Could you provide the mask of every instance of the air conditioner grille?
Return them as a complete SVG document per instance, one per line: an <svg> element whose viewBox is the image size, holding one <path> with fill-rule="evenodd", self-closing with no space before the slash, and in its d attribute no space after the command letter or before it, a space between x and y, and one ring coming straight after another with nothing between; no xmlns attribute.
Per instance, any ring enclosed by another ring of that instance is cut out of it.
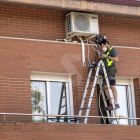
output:
<svg viewBox="0 0 140 140"><path fill-rule="evenodd" d="M77 29L81 31L85 31L89 30L89 23L88 18L83 15L77 15L75 18L74 23Z"/></svg>
<svg viewBox="0 0 140 140"><path fill-rule="evenodd" d="M71 32L71 16L69 14L66 19L67 20L66 25L67 23L67 31L68 33Z"/></svg>

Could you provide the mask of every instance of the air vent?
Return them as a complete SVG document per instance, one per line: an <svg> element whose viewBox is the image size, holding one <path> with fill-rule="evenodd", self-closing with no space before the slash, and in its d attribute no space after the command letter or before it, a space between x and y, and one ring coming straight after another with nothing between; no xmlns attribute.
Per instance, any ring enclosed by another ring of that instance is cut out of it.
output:
<svg viewBox="0 0 140 140"><path fill-rule="evenodd" d="M71 16L69 14L66 18L67 29L67 33L71 32Z"/></svg>
<svg viewBox="0 0 140 140"><path fill-rule="evenodd" d="M85 31L89 31L89 16L79 15L77 15L74 20L75 28L77 30Z"/></svg>

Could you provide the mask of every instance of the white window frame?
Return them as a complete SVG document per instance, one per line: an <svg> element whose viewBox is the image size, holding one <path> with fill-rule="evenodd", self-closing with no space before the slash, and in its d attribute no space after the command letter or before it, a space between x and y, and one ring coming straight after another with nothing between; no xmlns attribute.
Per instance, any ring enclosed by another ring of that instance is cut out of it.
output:
<svg viewBox="0 0 140 140"><path fill-rule="evenodd" d="M31 72L30 76L30 80L33 81L45 81L46 83L47 91L47 100L48 106L47 104L48 108L48 114L50 114L50 101L48 99L50 99L49 96L50 98L49 82L53 81L60 82L66 82L66 90L69 92L66 92L67 96L67 111L68 115L74 115L73 103L73 99L72 84L72 75L63 74L57 73L45 73L35 72Z"/></svg>
<svg viewBox="0 0 140 140"><path fill-rule="evenodd" d="M121 78L117 78L116 76L116 85L122 85L126 86L124 85L128 86L128 90L130 91L128 96L128 94L127 93L128 98L127 96L128 101L128 105L129 115L130 118L136 118L136 113L135 104L135 100L134 87L133 78L123 78L125 77ZM132 125L137 125L137 121L135 120L129 120L129 124Z"/></svg>

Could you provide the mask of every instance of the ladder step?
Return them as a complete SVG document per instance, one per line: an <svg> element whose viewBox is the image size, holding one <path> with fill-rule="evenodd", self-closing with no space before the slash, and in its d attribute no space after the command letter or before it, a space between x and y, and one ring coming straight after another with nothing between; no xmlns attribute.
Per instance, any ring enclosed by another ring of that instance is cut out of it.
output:
<svg viewBox="0 0 140 140"><path fill-rule="evenodd" d="M66 97L67 96L63 96L62 99Z"/></svg>
<svg viewBox="0 0 140 140"><path fill-rule="evenodd" d="M115 108L111 110L104 110L107 111L115 111L119 108Z"/></svg>
<svg viewBox="0 0 140 140"><path fill-rule="evenodd" d="M66 112L61 114L59 115L67 115Z"/></svg>
<svg viewBox="0 0 140 140"><path fill-rule="evenodd" d="M93 67L97 67L99 65L94 62L93 61L90 65L91 69Z"/></svg>
<svg viewBox="0 0 140 140"><path fill-rule="evenodd" d="M60 107L62 108L66 106L67 105L63 105L63 106Z"/></svg>
<svg viewBox="0 0 140 140"><path fill-rule="evenodd" d="M89 79L94 78L96 78L94 77L98 78L98 76L91 76L93 77L89 77Z"/></svg>
<svg viewBox="0 0 140 140"><path fill-rule="evenodd" d="M79 110L90 109L90 107L86 106L88 107L80 107Z"/></svg>
<svg viewBox="0 0 140 140"><path fill-rule="evenodd" d="M85 119L83 116L83 118L81 117L77 118L67 118L71 121L75 121Z"/></svg>
<svg viewBox="0 0 140 140"><path fill-rule="evenodd" d="M81 116L80 118L76 118L76 120L86 119L85 118L85 117L82 118Z"/></svg>
<svg viewBox="0 0 140 140"><path fill-rule="evenodd" d="M106 89L110 89L110 87L108 88L102 88L102 90Z"/></svg>
<svg viewBox="0 0 140 140"><path fill-rule="evenodd" d="M106 98L106 99L103 100L110 100ZM112 99L114 98L109 98Z"/></svg>
<svg viewBox="0 0 140 140"><path fill-rule="evenodd" d="M70 121L75 121L85 119L85 117L81 118L83 117L78 117L80 118L70 119Z"/></svg>
<svg viewBox="0 0 140 140"><path fill-rule="evenodd" d="M93 97L84 97L86 98L82 98L85 99L89 99Z"/></svg>

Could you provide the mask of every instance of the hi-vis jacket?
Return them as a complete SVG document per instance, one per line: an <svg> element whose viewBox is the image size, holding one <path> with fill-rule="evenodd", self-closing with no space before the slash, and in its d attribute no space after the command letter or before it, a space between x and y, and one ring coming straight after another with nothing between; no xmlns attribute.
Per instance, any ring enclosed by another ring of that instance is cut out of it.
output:
<svg viewBox="0 0 140 140"><path fill-rule="evenodd" d="M107 56L106 58L102 58L102 59L106 59L107 61L107 67L112 65L113 61L108 59ZM109 55L110 51L114 48L112 47L110 47L106 54L107 55Z"/></svg>

